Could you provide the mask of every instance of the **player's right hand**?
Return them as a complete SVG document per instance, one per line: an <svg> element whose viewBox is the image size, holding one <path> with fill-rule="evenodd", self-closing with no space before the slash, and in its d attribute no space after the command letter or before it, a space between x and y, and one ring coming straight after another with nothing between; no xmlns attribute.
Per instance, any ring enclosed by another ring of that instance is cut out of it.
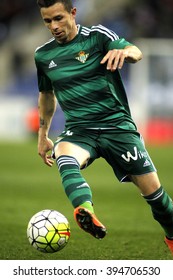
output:
<svg viewBox="0 0 173 280"><path fill-rule="evenodd" d="M43 159L44 163L50 167L52 167L52 166L54 162L54 161L51 156L52 155L48 154L48 152L52 151L53 145L54 147L52 140L46 137L47 138L39 138L38 143L38 153L41 157Z"/></svg>

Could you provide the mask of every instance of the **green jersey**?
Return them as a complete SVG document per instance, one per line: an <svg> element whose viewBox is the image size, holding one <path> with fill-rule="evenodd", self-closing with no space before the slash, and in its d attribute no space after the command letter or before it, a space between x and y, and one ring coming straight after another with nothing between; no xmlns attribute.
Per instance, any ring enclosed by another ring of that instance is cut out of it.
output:
<svg viewBox="0 0 173 280"><path fill-rule="evenodd" d="M117 34L101 25L89 27L78 25L78 33L73 40L65 44L59 44L54 38L40 47L36 49L35 58L38 76L38 86L40 91L46 91L53 90L65 116L66 124L66 129L71 129L75 127L88 128L102 128L129 127L129 122L133 124L126 94L118 69L114 72L108 71L106 65L101 65L100 62L107 52L112 49L122 49L131 44L123 38L120 39Z"/></svg>

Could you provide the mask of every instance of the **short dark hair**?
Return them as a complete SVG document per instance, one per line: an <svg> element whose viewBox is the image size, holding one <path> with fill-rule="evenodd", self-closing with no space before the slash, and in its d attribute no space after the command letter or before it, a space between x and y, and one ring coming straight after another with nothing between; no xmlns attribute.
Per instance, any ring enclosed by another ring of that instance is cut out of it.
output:
<svg viewBox="0 0 173 280"><path fill-rule="evenodd" d="M70 12L73 7L72 0L37 0L37 5L38 3L39 8L44 8L42 7L46 8L51 6L57 3L62 3L67 11Z"/></svg>

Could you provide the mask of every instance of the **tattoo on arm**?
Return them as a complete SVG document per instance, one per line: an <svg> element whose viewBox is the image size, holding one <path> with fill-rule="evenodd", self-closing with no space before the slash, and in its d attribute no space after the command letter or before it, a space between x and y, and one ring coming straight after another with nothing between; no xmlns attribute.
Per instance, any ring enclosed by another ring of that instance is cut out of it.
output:
<svg viewBox="0 0 173 280"><path fill-rule="evenodd" d="M44 126L45 124L45 123L44 119L40 118L40 128Z"/></svg>

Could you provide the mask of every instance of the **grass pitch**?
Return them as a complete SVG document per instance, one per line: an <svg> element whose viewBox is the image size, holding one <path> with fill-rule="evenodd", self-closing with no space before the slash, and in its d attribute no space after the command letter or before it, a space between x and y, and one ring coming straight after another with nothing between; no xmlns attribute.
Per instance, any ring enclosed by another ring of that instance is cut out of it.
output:
<svg viewBox="0 0 173 280"><path fill-rule="evenodd" d="M152 217L149 207L140 195L140 193L133 184L120 184L115 177L112 170L104 160L100 159L94 162L92 165L82 172L87 181L91 185L96 214L107 228L108 232L107 236L102 240L97 240L80 229L75 222L73 218L73 209L64 193L56 165L50 168L45 165L37 154L37 142L35 140L22 143L0 143L0 152L1 158L0 165L0 190L1 196L0 209L0 225L1 233L0 238L1 242L0 257L1 260L167 260L172 259L172 257L163 241L164 234L162 230ZM51 254L40 253L31 246L26 237L26 231L27 225L32 215L43 209L54 209L64 214L69 220L71 227L71 237L67 246L61 251ZM151 156L158 170L159 176L162 184L173 198L173 190L172 186L173 176L172 169L173 147L148 147Z"/></svg>

